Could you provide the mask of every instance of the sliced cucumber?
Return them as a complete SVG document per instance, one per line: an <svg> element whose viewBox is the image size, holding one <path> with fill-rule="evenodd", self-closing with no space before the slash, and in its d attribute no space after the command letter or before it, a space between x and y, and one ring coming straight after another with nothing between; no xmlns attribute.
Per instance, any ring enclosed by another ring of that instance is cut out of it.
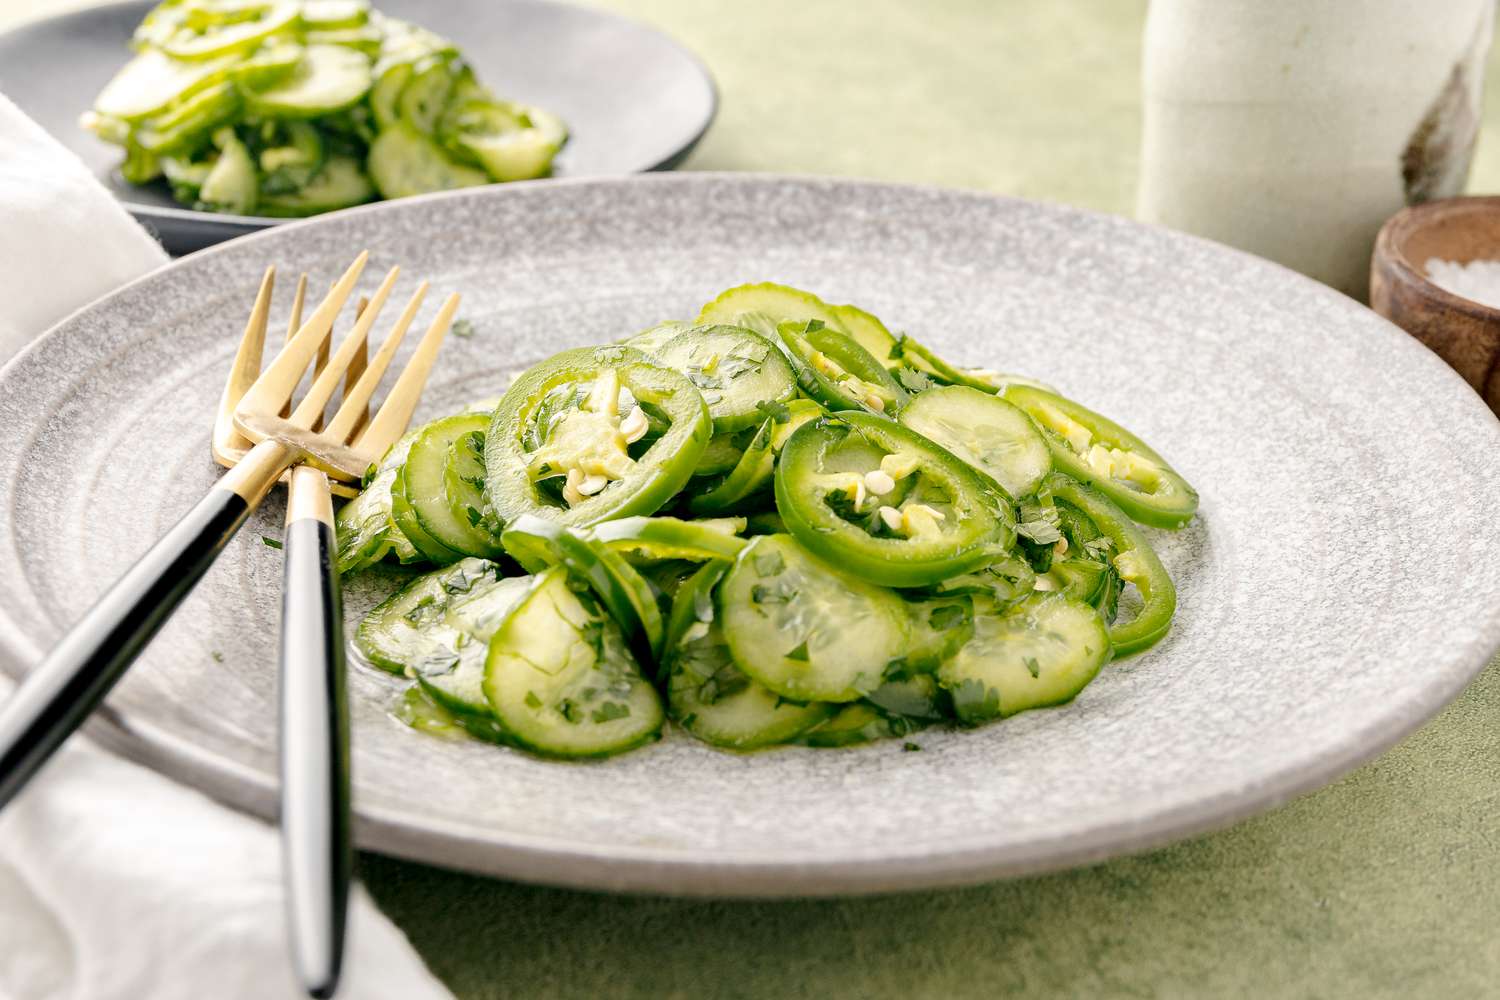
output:
<svg viewBox="0 0 1500 1000"><path fill-rule="evenodd" d="M440 57L434 57L414 67L411 78L401 91L397 104L397 112L405 123L425 135L432 135L454 88L454 75L447 60Z"/></svg>
<svg viewBox="0 0 1500 1000"><path fill-rule="evenodd" d="M921 726L902 717L888 715L866 700L843 705L836 715L802 735L798 742L811 747L830 748L854 746L889 738L909 735Z"/></svg>
<svg viewBox="0 0 1500 1000"><path fill-rule="evenodd" d="M489 529L493 519L485 519L482 506L466 508L473 513L460 514L452 503L447 472L455 444L475 433L483 436L488 427L490 418L487 414L461 414L427 423L412 445L402 472L404 494L424 532L447 548L467 555L494 558L504 554L498 539ZM482 494L482 459L480 465L479 490Z"/></svg>
<svg viewBox="0 0 1500 1000"><path fill-rule="evenodd" d="M663 720L663 708L655 689L643 679L619 628L588 595L571 586L566 568L556 567L542 574L491 640L483 688L497 719L518 742L537 752L567 757L604 756L629 749L656 738Z"/></svg>
<svg viewBox="0 0 1500 1000"><path fill-rule="evenodd" d="M635 348L653 357L657 357L657 352L677 337L693 328L692 324L679 321L664 321L628 338L622 342L626 345Z"/></svg>
<svg viewBox="0 0 1500 1000"><path fill-rule="evenodd" d="M241 101L238 89L232 82L224 81L205 88L181 102L168 111L141 124L133 134L133 141L147 151L160 154L179 149L200 138L206 132L233 117L239 110Z"/></svg>
<svg viewBox="0 0 1500 1000"><path fill-rule="evenodd" d="M295 192L263 196L258 209L262 214L275 217L302 217L365 203L376 197L376 191L358 160L345 156L334 156L327 160L306 186Z"/></svg>
<svg viewBox="0 0 1500 1000"><path fill-rule="evenodd" d="M787 741L829 717L835 707L821 702L802 704L783 699L745 675L733 661L717 617L712 591L730 567L725 561L709 562L682 585L673 603L666 656L669 708L674 719L697 738L716 746L745 750Z"/></svg>
<svg viewBox="0 0 1500 1000"><path fill-rule="evenodd" d="M299 15L300 4L294 0L281 0L261 6L245 19L223 24L211 30L204 31L196 30L197 26L185 23L180 29L165 36L158 43L164 53L178 60L199 60L227 55L238 55L253 49L269 36L293 25Z"/></svg>
<svg viewBox="0 0 1500 1000"><path fill-rule="evenodd" d="M459 594L472 595L479 589L498 584L502 578L498 566L485 560L466 559L456 565L422 575L372 610L357 627L354 642L361 654L374 665L394 673L414 675L449 670L457 661L457 630L447 623L446 617L450 599Z"/></svg>
<svg viewBox="0 0 1500 1000"><path fill-rule="evenodd" d="M368 22L370 13L369 4L360 0L303 0L301 15L302 23L308 30L332 30L356 28L363 26Z"/></svg>
<svg viewBox="0 0 1500 1000"><path fill-rule="evenodd" d="M199 202L213 210L240 215L249 215L255 212L258 200L258 183L255 165L248 150L231 128L226 127L216 131L213 142L219 147L219 156L206 177L199 191Z"/></svg>
<svg viewBox="0 0 1500 1000"><path fill-rule="evenodd" d="M991 394L964 386L934 387L915 395L899 414L898 421L925 436L992 479L1013 499L1031 496L1052 467L1051 449L1031 419L1019 408Z"/></svg>
<svg viewBox="0 0 1500 1000"><path fill-rule="evenodd" d="M903 601L895 593L846 574L816 559L788 535L768 535L755 538L739 555L722 588L723 630L736 662L750 676L780 695L800 701L850 702L879 686L891 662L901 656L908 642L908 614Z"/></svg>
<svg viewBox="0 0 1500 1000"><path fill-rule="evenodd" d="M458 118L454 140L457 146L480 164L495 181L504 182L532 179L547 176L551 171L553 160L567 138L567 130L560 119L540 109L498 101L471 102L468 110Z"/></svg>
<svg viewBox="0 0 1500 1000"><path fill-rule="evenodd" d="M700 325L723 324L748 328L773 343L780 344L776 329L783 322L801 322L816 320L833 329L844 331L843 324L833 309L813 294L783 285L768 283L740 285L727 290L702 307L696 321Z"/></svg>
<svg viewBox="0 0 1500 1000"><path fill-rule="evenodd" d="M829 307L848 334L886 368L898 367L899 362L894 355L897 339L876 316L854 305L838 305Z"/></svg>
<svg viewBox="0 0 1500 1000"><path fill-rule="evenodd" d="M334 113L359 103L371 89L372 80L369 57L360 51L337 45L308 45L298 65L284 78L264 89L247 91L246 104L252 112L273 117L310 118Z"/></svg>
<svg viewBox="0 0 1500 1000"><path fill-rule="evenodd" d="M404 123L398 122L380 133L371 145L367 162L369 173L382 197L394 198L490 183L490 177L483 172L454 162L430 139Z"/></svg>
<svg viewBox="0 0 1500 1000"><path fill-rule="evenodd" d="M933 670L959 650L974 635L974 606L972 597L966 593L939 597L910 604L910 642L903 656L905 671Z"/></svg>
<svg viewBox="0 0 1500 1000"><path fill-rule="evenodd" d="M1092 606L1062 595L1036 595L999 612L989 609L976 612L975 636L939 668L938 679L951 694L955 711L960 721L975 724L1029 709L1065 703L1075 697L1097 674L1112 653L1106 623Z"/></svg>
<svg viewBox="0 0 1500 1000"><path fill-rule="evenodd" d="M175 103L223 78L238 60L233 56L192 62L174 59L155 49L145 49L123 66L97 96L93 109L99 115L136 122L162 112Z"/></svg>
<svg viewBox="0 0 1500 1000"><path fill-rule="evenodd" d="M412 79L414 68L410 62L400 62L392 64L377 66L375 77L370 94L370 106L378 128L382 131L394 127L399 121L399 102L401 94Z"/></svg>
<svg viewBox="0 0 1500 1000"><path fill-rule="evenodd" d="M868 695L866 700L887 715L907 721L915 727L945 720L951 716L950 701L932 674L923 673L889 679Z"/></svg>
<svg viewBox="0 0 1500 1000"><path fill-rule="evenodd" d="M354 498L340 508L335 519L337 545L336 572L344 574L372 565L383 558L391 549L390 533L393 527L391 516L391 486L398 472L395 468L380 473Z"/></svg>
<svg viewBox="0 0 1500 1000"><path fill-rule="evenodd" d="M525 568L537 573L552 565L564 565L579 579L587 582L630 638L641 658L654 662L659 657L665 637L665 626L652 588L620 554L607 546L588 529L566 527L532 515L524 515L509 526L501 536L504 549Z"/></svg>
<svg viewBox="0 0 1500 1000"><path fill-rule="evenodd" d="M715 433L731 433L759 425L765 418L763 404L786 402L797 395L794 372L771 340L741 327L717 325L692 328L659 345L651 354L660 362L685 374L701 392L708 406Z"/></svg>
<svg viewBox="0 0 1500 1000"><path fill-rule="evenodd" d="M301 191L319 173L325 161L325 147L321 132L311 123L300 119L275 123L267 122L262 125L262 134L267 144L259 153L259 166L264 176L261 187L263 194L281 195Z"/></svg>
<svg viewBox="0 0 1500 1000"><path fill-rule="evenodd" d="M401 533L424 559L439 565L444 565L455 562L464 557L464 553L447 546L431 535L422 525L408 496L405 473L405 463L395 477L391 492L392 520Z"/></svg>
<svg viewBox="0 0 1500 1000"><path fill-rule="evenodd" d="M473 588L470 592L450 595L442 626L457 633L458 662L449 670L417 671L417 680L433 699L452 711L468 716L489 716L493 714L483 688L489 641L511 612L529 592L533 578L525 576L505 578Z"/></svg>

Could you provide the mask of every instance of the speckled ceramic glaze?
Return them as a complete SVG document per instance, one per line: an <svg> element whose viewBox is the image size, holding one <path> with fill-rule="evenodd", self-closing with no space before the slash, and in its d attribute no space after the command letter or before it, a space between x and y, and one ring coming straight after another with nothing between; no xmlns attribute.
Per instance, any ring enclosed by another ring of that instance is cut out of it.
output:
<svg viewBox="0 0 1500 1000"><path fill-rule="evenodd" d="M714 291L745 280L782 280L865 306L964 363L1033 373L1138 430L1199 488L1201 517L1181 534L1152 533L1181 593L1175 629L1154 651L1107 668L1075 703L967 732L925 731L914 754L896 742L838 751L785 749L744 756L716 752L674 731L657 745L602 763L567 764L412 732L388 716L400 685L363 668L351 680L358 838L368 848L521 879L604 888L719 894L826 894L956 883L1087 862L1223 825L1322 784L1401 738L1456 695L1500 644L1500 525L1492 514L1500 488L1500 425L1461 380L1418 343L1347 298L1263 261L1171 232L1054 207L949 191L819 180L690 175L521 185L374 206L240 240L185 259L75 314L0 373L0 647L11 671L35 660L90 600L215 479L208 434L222 379L265 264L330 280L358 247L374 251L366 285L389 263L462 294L473 337L449 339L420 417L502 390L507 373L569 345L613 339L667 317L687 317ZM280 533L280 496L258 513L114 695L93 730L112 745L258 814L272 812L276 737L274 687L280 553L260 540ZM351 619L392 587L391 578L364 578L348 586Z"/></svg>
<svg viewBox="0 0 1500 1000"><path fill-rule="evenodd" d="M715 88L706 70L694 56L657 29L605 11L540 0L381 0L379 10L420 24L456 41L482 80L501 95L552 110L570 125L571 137L554 164L559 177L614 176L669 168L682 160L705 132L716 111ZM164 182L143 187L124 182L117 171L124 152L80 128L78 118L129 55L130 36L155 0L137 0L88 8L29 24L0 36L0 91L84 160L133 215L156 232L171 253L180 254L281 223L285 220L194 211L173 200Z"/></svg>

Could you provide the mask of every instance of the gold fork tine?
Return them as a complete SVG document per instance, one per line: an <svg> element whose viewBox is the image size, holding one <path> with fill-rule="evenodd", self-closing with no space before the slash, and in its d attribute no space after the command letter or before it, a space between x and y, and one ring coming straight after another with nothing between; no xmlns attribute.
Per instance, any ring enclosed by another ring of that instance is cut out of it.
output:
<svg viewBox="0 0 1500 1000"><path fill-rule="evenodd" d="M440 346L459 304L460 295L450 294L431 324L384 402L354 444L356 450L378 458L404 431L414 411Z"/></svg>
<svg viewBox="0 0 1500 1000"><path fill-rule="evenodd" d="M307 394L291 415L290 420L299 426L312 427L327 405L340 381L345 378L350 364L361 345L365 343L370 329L387 300L399 274L399 267L392 267L366 309L359 316L352 330L340 344L337 352L316 377Z"/></svg>
<svg viewBox="0 0 1500 1000"><path fill-rule="evenodd" d="M351 399L351 395L367 369L369 356L369 336L360 341L358 349L350 362L344 382L344 389L341 404L346 403ZM358 415L349 437L361 430L368 419L368 406L360 405L353 410ZM369 299L362 296L357 304L357 316L362 315L369 304Z"/></svg>
<svg viewBox="0 0 1500 1000"><path fill-rule="evenodd" d="M352 440L359 429L359 424L368 418L368 404L391 362L425 297L429 284L424 281L419 285L392 329L352 389L346 392L343 402L327 430L329 436L342 440Z"/></svg>
<svg viewBox="0 0 1500 1000"><path fill-rule="evenodd" d="M233 412L259 375L274 283L275 267L267 267L249 319L245 327L218 410L213 435L213 450L216 455L226 456L245 449L250 445L233 422Z"/></svg>
<svg viewBox="0 0 1500 1000"><path fill-rule="evenodd" d="M276 414L290 398L356 283L368 258L368 251L362 251L310 317L249 388L236 408L237 413L242 411Z"/></svg>
<svg viewBox="0 0 1500 1000"><path fill-rule="evenodd" d="M301 327L308 277L305 271L299 277L295 291L291 313L283 341L283 347L290 342L296 332ZM286 417L290 415L291 409L289 400L282 408L279 415ZM252 444L241 435L247 448Z"/></svg>

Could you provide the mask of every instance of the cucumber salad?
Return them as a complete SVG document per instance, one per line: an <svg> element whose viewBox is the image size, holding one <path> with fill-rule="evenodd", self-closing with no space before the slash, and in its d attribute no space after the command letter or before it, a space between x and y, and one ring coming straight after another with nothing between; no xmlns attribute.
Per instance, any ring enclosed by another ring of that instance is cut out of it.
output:
<svg viewBox="0 0 1500 1000"><path fill-rule="evenodd" d="M971 726L1073 699L1109 660L1145 650L1169 631L1176 590L1141 526L1178 530L1194 517L1198 495L1159 454L1122 426L1031 379L956 366L862 310L785 286L754 283L724 291L689 322L665 322L609 346L568 349L523 372L502 396L414 429L392 448L337 517L340 573L390 561L428 568L363 618L354 642L367 662L410 679L399 716L416 727L469 735L556 758L608 756L657 739L667 719L705 743L739 752L784 743L833 748L890 737L905 741L927 725Z"/></svg>
<svg viewBox="0 0 1500 1000"><path fill-rule="evenodd" d="M127 182L142 185L164 179L179 202L199 210L276 217L306 216L372 201L483 184L547 176L568 132L560 119L541 109L502 99L483 85L452 42L414 25L378 13L362 0L165 0L146 15L131 41L136 54L101 91L81 125L126 151L120 171Z"/></svg>

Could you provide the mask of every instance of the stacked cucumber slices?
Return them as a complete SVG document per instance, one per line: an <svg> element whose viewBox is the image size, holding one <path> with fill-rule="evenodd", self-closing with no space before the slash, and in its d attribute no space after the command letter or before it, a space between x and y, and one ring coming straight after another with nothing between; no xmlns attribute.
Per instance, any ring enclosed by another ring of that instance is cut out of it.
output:
<svg viewBox="0 0 1500 1000"><path fill-rule="evenodd" d="M401 714L417 727L466 734L558 758L607 756L656 739L667 717L707 744L738 751L790 743L826 748L908 736L929 725L972 725L1073 699L1110 659L1142 651L1167 634L1175 609L1175 589L1140 525L1177 530L1193 519L1198 496L1160 455L1123 427L1031 379L954 366L908 336L893 336L875 315L781 285L733 287L705 306L693 322L664 322L613 345L564 351L522 373L504 395L413 430L369 473L364 490L337 514L341 573L387 561L430 567L365 617L355 641L368 663L412 679Z"/></svg>
<svg viewBox="0 0 1500 1000"><path fill-rule="evenodd" d="M562 122L546 111L499 98L481 84L452 43L416 26L372 11L364 0L165 0L147 15L132 39L136 54L102 90L81 123L106 141L125 147L122 177L137 185L164 179L178 201L200 210L275 217L306 216L371 201L475 185L545 176L568 134Z"/></svg>

